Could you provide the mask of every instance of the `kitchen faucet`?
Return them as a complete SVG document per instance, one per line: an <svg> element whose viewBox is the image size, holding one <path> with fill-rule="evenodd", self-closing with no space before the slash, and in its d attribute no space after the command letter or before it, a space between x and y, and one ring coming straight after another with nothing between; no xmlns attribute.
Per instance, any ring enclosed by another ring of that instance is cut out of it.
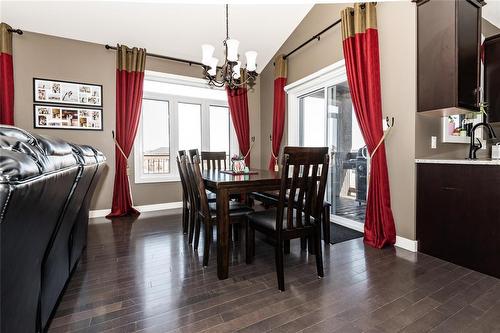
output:
<svg viewBox="0 0 500 333"><path fill-rule="evenodd" d="M482 144L480 140L475 137L475 132L478 127L484 127L487 129L488 135L490 139L496 138L496 135L493 129L489 123L485 122L482 122L477 124L471 129L470 136L471 137L469 151L469 159L473 160L477 159L476 153L477 151L478 150L482 148ZM477 139L478 143L478 144L475 143L476 139Z"/></svg>

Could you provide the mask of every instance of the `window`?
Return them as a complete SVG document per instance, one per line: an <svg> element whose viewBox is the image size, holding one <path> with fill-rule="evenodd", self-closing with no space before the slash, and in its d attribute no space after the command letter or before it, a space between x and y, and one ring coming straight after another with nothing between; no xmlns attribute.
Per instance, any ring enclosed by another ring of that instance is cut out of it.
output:
<svg viewBox="0 0 500 333"><path fill-rule="evenodd" d="M144 174L167 174L170 172L169 129L169 101L163 101L144 99L143 102L142 117L143 127L150 130L142 132L142 148L143 156L142 169Z"/></svg>
<svg viewBox="0 0 500 333"><path fill-rule="evenodd" d="M178 150L187 150L196 148L201 152L201 110L202 104L195 104L178 102Z"/></svg>
<svg viewBox="0 0 500 333"><path fill-rule="evenodd" d="M324 106L325 93L323 89L316 91L308 94L299 98L300 108L299 106L300 118L300 132L299 134L300 146L319 147L325 146L326 129L325 125Z"/></svg>
<svg viewBox="0 0 500 333"><path fill-rule="evenodd" d="M226 93L224 89L208 88L204 80L186 77L146 71L143 97L142 112L134 148L135 164L135 183L179 181L177 166L175 159L178 151L192 149L216 151L225 151L228 155L238 153L239 149L235 132L231 122Z"/></svg>
<svg viewBox="0 0 500 333"><path fill-rule="evenodd" d="M230 118L229 111L228 107L215 106L211 105L209 108L210 126L210 151L223 151L230 152L230 142L228 134L230 130Z"/></svg>

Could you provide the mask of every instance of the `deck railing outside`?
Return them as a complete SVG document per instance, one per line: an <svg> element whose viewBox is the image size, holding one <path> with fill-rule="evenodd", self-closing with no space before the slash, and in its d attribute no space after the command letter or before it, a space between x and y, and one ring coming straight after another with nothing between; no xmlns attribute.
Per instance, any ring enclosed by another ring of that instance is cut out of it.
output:
<svg viewBox="0 0 500 333"><path fill-rule="evenodd" d="M153 155L149 155L145 154L143 160L143 170L144 174L164 174L170 172L170 158L169 154Z"/></svg>

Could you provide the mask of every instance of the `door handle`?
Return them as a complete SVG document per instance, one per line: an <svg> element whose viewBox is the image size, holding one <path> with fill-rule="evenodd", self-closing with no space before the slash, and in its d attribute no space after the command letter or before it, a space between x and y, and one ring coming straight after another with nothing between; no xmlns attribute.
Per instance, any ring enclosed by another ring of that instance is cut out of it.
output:
<svg viewBox="0 0 500 333"><path fill-rule="evenodd" d="M440 188L443 190L446 191L455 191L459 189L455 187L444 186Z"/></svg>

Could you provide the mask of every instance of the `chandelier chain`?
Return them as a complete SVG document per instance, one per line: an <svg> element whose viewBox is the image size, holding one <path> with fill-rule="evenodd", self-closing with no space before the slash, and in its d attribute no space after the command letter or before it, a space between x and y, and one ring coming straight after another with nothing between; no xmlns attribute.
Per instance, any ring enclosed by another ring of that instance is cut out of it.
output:
<svg viewBox="0 0 500 333"><path fill-rule="evenodd" d="M228 10L228 4L226 4L226 39L229 39L229 26L228 19L229 21Z"/></svg>

